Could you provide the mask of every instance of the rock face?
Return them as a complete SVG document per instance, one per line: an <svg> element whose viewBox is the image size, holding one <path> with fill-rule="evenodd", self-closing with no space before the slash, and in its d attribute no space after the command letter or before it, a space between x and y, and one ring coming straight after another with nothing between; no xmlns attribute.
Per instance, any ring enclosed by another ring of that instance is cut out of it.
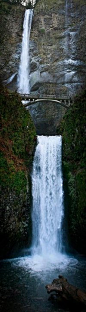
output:
<svg viewBox="0 0 86 312"><path fill-rule="evenodd" d="M45 101L47 102L40 102L37 104L32 105L29 107L29 111L33 119L36 129L37 134L42 135L52 135L56 134L56 130L59 125L59 124L63 117L67 109L63 107L56 103L49 102Z"/></svg>
<svg viewBox="0 0 86 312"><path fill-rule="evenodd" d="M64 1L63 0L55 1L56 0L50 1L40 0L35 7L34 13L32 30L31 35L31 67L32 71L31 76L31 91L34 91L42 95L47 94L55 94L61 97L61 95L65 96L75 96L73 95L79 91L85 80L86 74L85 61L86 63L85 48L85 28L86 30L85 13L86 8L85 5L85 1L68 0Z"/></svg>
<svg viewBox="0 0 86 312"><path fill-rule="evenodd" d="M31 230L30 209L30 194L27 194L27 190L26 193L22 188L21 192L17 195L15 191L5 188L7 189L2 190L1 188L1 199L0 220L0 251L1 249L0 255L0 259L7 258L7 257L16 255L23 247L24 246L30 244L31 236Z"/></svg>
<svg viewBox="0 0 86 312"><path fill-rule="evenodd" d="M24 14L24 7L20 6L12 5L6 3L2 3L2 0L0 3L0 12L1 10L0 19L0 36L1 40L0 49L0 77L4 85L5 84L9 84L10 78L13 76L15 78L17 77L18 68L19 64L19 60L21 51L22 31L22 22ZM15 91L16 85L16 78L15 80L14 78L12 87ZM14 83L15 81L15 85Z"/></svg>
<svg viewBox="0 0 86 312"><path fill-rule="evenodd" d="M41 95L55 94L60 97L63 95L67 96L71 96L78 92L79 88L84 84L86 77L86 57L85 48L86 26L85 16L86 12L85 0L70 0L58 0L60 1L52 0L39 0L34 9L33 24L32 24L30 48L30 54L31 58L30 60L31 78L30 76L31 91ZM12 82L12 89L17 88L16 81L16 77L18 72L21 50L22 35L22 31L25 7L21 5L15 5L4 3L1 0L0 5L1 14L0 19L0 35L1 39L0 52L0 65L1 79L3 82L10 78L13 74L15 79L13 84Z"/></svg>
<svg viewBox="0 0 86 312"><path fill-rule="evenodd" d="M31 93L35 94L39 96L50 95L55 95L59 98L60 97L72 97L80 91L85 82L86 76L86 66L85 43L85 22L85 12L86 8L85 5L85 1L67 1L69 0L63 1L64 0L54 1L56 0L50 1L40 0L35 7L32 27L31 36L31 44L30 48L31 62ZM40 103L34 107L35 106L30 107L30 112L36 126L37 133L42 134L56 134L56 127L60 122L66 110L54 104L45 102L47 104Z"/></svg>
<svg viewBox="0 0 86 312"><path fill-rule="evenodd" d="M34 7L34 13L30 41L30 83L31 93L38 96L51 95L56 95L56 97L72 97L81 91L81 89L84 85L86 78L86 57L85 48L86 26L85 16L86 12L85 0L57 0L39 0ZM21 50L22 34L25 7L21 5L14 5L1 2L0 1L1 11L1 21L0 34L1 38L0 53L0 63L1 79L11 90L17 90L17 77L20 59ZM54 127L51 132L56 133L56 127L64 114L64 110L54 105L45 105L40 103L35 107L30 108L30 112L37 127L37 132L42 133L42 127L44 128L46 124L46 128L45 132L48 133L51 129L51 122L53 123ZM54 122L53 111L55 111L55 115L60 117L56 125L56 122ZM46 121L45 114L47 116L47 123ZM40 130L40 123L42 125ZM46 106L47 113L45 110ZM49 114L49 121L48 119Z"/></svg>

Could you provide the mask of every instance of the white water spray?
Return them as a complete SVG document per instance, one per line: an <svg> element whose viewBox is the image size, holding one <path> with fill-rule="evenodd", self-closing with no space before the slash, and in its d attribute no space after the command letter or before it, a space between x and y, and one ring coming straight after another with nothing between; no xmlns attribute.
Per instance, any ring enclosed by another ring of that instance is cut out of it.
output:
<svg viewBox="0 0 86 312"><path fill-rule="evenodd" d="M28 250L30 254L22 258L22 257L17 261L17 265L33 272L39 274L40 278L43 278L47 271L59 268L59 272L66 268L70 261L74 263L75 260L69 257L66 253L63 247L62 227L63 225L63 190L62 173L61 166L62 168L61 159L62 140L61 136L37 136L38 143L35 152L33 164L32 179L32 192L33 200L32 223L33 236L32 243L32 247Z"/></svg>
<svg viewBox="0 0 86 312"><path fill-rule="evenodd" d="M63 190L62 183L61 160L61 148L62 144L61 140L61 136L48 136L50 137L42 136L38 136L38 143L35 154L33 166L32 183L33 207L32 219L33 227L33 242L32 246L33 254L36 254L46 256L50 256L56 253L61 253L62 249L62 227L63 205Z"/></svg>
<svg viewBox="0 0 86 312"><path fill-rule="evenodd" d="M25 15L24 19L23 30L22 47L22 49L20 63L18 77L18 92L22 94L29 94L30 92L30 83L29 79L30 73L30 59L29 52L30 36L31 26L32 22L33 10L29 9L25 11Z"/></svg>

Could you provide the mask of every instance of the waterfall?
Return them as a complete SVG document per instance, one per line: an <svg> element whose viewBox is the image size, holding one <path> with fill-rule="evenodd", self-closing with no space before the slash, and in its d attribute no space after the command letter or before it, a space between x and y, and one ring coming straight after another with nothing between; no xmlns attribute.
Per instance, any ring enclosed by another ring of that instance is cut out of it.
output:
<svg viewBox="0 0 86 312"><path fill-rule="evenodd" d="M29 80L30 68L29 60L30 62L29 51L30 36L31 26L32 22L33 10L29 9L25 11L25 14L23 26L22 45L22 47L20 63L18 77L18 92L22 94L29 94L30 92L30 84Z"/></svg>
<svg viewBox="0 0 86 312"><path fill-rule="evenodd" d="M64 216L63 193L62 167L62 156L61 158L62 150L62 136L41 136L37 136L37 144L36 148L33 162L32 175L32 244L30 248L24 249L24 257L20 257L20 258L17 262L18 266L25 268L31 272L38 274L40 278L44 278L46 276L46 272L49 272L49 277L51 270L59 268L59 274L70 262L71 258L66 253L66 240L65 235Z"/></svg>
<svg viewBox="0 0 86 312"><path fill-rule="evenodd" d="M33 207L32 217L33 231L33 237L32 248L33 254L46 255L53 255L56 253L61 253L62 249L62 228L63 206L63 189L62 182L61 159L61 153L62 141L61 136L38 136L38 142L35 153L33 165L32 180L32 185Z"/></svg>

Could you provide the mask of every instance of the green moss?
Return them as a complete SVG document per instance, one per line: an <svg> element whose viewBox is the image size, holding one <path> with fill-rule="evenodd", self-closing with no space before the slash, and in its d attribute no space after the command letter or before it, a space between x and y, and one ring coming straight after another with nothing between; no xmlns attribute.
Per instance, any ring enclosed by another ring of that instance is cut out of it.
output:
<svg viewBox="0 0 86 312"><path fill-rule="evenodd" d="M3 14L7 14L6 15L10 13L11 7L11 6L4 2L1 2L0 5L0 14L5 13Z"/></svg>
<svg viewBox="0 0 86 312"><path fill-rule="evenodd" d="M86 177L85 169L86 155L85 132L85 125L86 115L85 111L86 97L85 91L80 97L76 97L73 105L67 112L62 122L61 127L61 131L63 138L63 160L64 174L64 178L67 190L67 200L68 220L70 237L74 247L81 252L86 253L85 240L86 242L86 198L85 194L86 189L85 185Z"/></svg>
<svg viewBox="0 0 86 312"><path fill-rule="evenodd" d="M30 163L32 159L33 151L34 148L36 135L35 128L29 113L21 103L20 98L15 94L11 95L5 93L0 95L0 99L1 107L0 105L1 117L1 131L0 135L1 147L0 161L1 179L1 183L2 187L6 187L6 186L12 189L13 188L18 192L20 192L22 187L26 187L26 178L25 176L26 170Z"/></svg>
<svg viewBox="0 0 86 312"><path fill-rule="evenodd" d="M45 34L45 30L46 29L43 28L39 29L40 34Z"/></svg>
<svg viewBox="0 0 86 312"><path fill-rule="evenodd" d="M13 161L10 161L8 164L6 159L7 158L5 158L3 153L0 153L0 183L1 187L5 189L6 187L10 191L14 190L17 193L15 194L20 194L23 189L23 192L26 192L26 185L27 183L25 171L19 170L16 172L15 167L15 165Z"/></svg>
<svg viewBox="0 0 86 312"><path fill-rule="evenodd" d="M26 192L26 186L27 182L26 179L25 172L19 171L14 174L12 174L11 179L11 187L14 188L14 189L18 195L19 194L22 192L23 189L23 192Z"/></svg>
<svg viewBox="0 0 86 312"><path fill-rule="evenodd" d="M1 126L0 139L0 183L1 195L0 218L0 247L1 253L0 258L9 257L11 250L15 249L14 245L19 249L26 244L30 243L31 235L31 210L30 181L30 175L29 173L36 141L36 133L35 128L33 122L29 113L22 104L19 96L15 93L9 94L7 90L3 90L1 86L0 105L0 114L1 118L0 122ZM28 190L27 187L27 181L28 183Z"/></svg>

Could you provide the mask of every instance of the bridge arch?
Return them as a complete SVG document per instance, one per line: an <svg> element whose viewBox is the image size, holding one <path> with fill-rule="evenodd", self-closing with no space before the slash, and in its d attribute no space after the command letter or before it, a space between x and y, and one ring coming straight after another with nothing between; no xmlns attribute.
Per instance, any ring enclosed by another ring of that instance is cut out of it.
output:
<svg viewBox="0 0 86 312"><path fill-rule="evenodd" d="M72 103L71 99L67 98L65 98L59 99L54 96L40 97L34 96L27 94L29 95L25 94L22 94L24 95L20 95L22 100L28 101L29 102L25 104L25 107L29 107L27 106L32 105L39 102L50 102L57 103L57 104L62 106L66 108L70 107L70 106Z"/></svg>

